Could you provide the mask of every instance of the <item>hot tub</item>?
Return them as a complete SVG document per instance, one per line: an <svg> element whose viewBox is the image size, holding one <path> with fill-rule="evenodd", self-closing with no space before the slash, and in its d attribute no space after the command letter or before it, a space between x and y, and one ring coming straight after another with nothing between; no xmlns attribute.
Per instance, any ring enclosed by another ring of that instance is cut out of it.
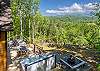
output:
<svg viewBox="0 0 100 71"><path fill-rule="evenodd" d="M89 70L91 67L91 65L79 58L75 57L75 63L71 64L68 62L68 56L64 57L60 59L60 64L63 66L61 67L65 69L65 71L89 71Z"/></svg>
<svg viewBox="0 0 100 71"><path fill-rule="evenodd" d="M26 58L21 61L20 63L22 71L49 71L53 68L54 68L56 64L55 59L55 55L49 54L43 54L41 55L33 55Z"/></svg>

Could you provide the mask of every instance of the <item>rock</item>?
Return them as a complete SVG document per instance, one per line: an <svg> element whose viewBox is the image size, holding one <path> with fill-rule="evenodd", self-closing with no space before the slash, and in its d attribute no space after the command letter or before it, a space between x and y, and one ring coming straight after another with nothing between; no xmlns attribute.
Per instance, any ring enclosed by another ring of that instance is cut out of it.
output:
<svg viewBox="0 0 100 71"><path fill-rule="evenodd" d="M15 58L16 56L17 58L17 51L12 51L10 52L11 54L11 59Z"/></svg>

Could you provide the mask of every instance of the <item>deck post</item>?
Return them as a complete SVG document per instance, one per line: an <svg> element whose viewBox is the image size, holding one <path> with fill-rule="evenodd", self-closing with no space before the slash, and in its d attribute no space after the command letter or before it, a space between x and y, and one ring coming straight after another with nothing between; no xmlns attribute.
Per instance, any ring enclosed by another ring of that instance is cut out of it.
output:
<svg viewBox="0 0 100 71"><path fill-rule="evenodd" d="M0 71L7 71L7 32L1 32L0 30Z"/></svg>
<svg viewBox="0 0 100 71"><path fill-rule="evenodd" d="M25 71L27 71L27 63L25 66Z"/></svg>
<svg viewBox="0 0 100 71"><path fill-rule="evenodd" d="M33 52L35 53L35 47L36 47L34 43L34 48Z"/></svg>
<svg viewBox="0 0 100 71"><path fill-rule="evenodd" d="M54 55L55 57L55 69L56 67L56 55Z"/></svg>

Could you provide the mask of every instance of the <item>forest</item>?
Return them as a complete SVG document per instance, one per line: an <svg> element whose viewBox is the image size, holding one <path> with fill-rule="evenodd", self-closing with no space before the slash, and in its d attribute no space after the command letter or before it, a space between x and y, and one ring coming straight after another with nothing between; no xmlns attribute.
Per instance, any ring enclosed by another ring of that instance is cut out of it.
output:
<svg viewBox="0 0 100 71"><path fill-rule="evenodd" d="M13 26L13 30L12 32L8 32L8 41L13 39L20 38L27 42L28 43L43 43L41 42L47 43L51 43L57 46L57 48L63 47L64 46L68 44L73 45L86 46L86 48L89 48L94 49L98 51L100 51L100 13L98 4L96 5L98 8L91 16L83 16L73 15L55 16L42 16L39 10L39 8L40 0L25 0L27 1L21 0L11 0L11 8L12 14ZM97 65L99 69L100 69L100 65Z"/></svg>

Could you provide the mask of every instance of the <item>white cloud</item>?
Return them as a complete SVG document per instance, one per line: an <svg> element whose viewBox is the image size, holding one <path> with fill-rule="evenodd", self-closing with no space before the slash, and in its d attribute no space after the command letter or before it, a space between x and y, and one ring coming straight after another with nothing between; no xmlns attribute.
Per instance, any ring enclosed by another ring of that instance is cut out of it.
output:
<svg viewBox="0 0 100 71"><path fill-rule="evenodd" d="M84 5L84 9L89 10L93 10L97 9L97 8L96 4L90 3Z"/></svg>
<svg viewBox="0 0 100 71"><path fill-rule="evenodd" d="M68 12L72 12L70 13L75 12L82 12L82 8L81 5L80 5L76 3L75 2L72 6L68 7L59 8L59 10L67 11Z"/></svg>
<svg viewBox="0 0 100 71"><path fill-rule="evenodd" d="M82 8L79 4L75 3L70 7L69 6L70 10L76 11L78 11L82 10Z"/></svg>
<svg viewBox="0 0 100 71"><path fill-rule="evenodd" d="M69 7L64 7L53 10L46 10L47 13L57 13L55 14L63 13L61 14L66 13L72 13L79 12L83 12L82 8L79 4L75 3L71 6Z"/></svg>
<svg viewBox="0 0 100 71"><path fill-rule="evenodd" d="M50 13L65 13L65 11L55 10L48 10L45 12Z"/></svg>
<svg viewBox="0 0 100 71"><path fill-rule="evenodd" d="M84 13L88 11L91 11L96 9L96 4L90 3L82 5L75 3L74 4L68 7L69 6L67 6L60 8L56 9L46 10L46 13L56 14L60 14L71 13Z"/></svg>

